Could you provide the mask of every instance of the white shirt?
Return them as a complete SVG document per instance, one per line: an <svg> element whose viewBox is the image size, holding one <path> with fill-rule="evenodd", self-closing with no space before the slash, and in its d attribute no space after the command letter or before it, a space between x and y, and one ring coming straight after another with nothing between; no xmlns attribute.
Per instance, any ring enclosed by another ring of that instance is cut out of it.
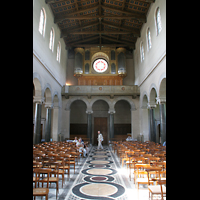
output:
<svg viewBox="0 0 200 200"><path fill-rule="evenodd" d="M98 141L101 141L99 140L103 141L103 137L101 133L99 134L98 135Z"/></svg>

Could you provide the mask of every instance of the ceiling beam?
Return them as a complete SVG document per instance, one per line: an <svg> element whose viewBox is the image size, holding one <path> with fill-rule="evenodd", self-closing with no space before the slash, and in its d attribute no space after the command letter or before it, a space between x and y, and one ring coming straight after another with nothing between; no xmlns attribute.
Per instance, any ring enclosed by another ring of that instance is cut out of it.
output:
<svg viewBox="0 0 200 200"><path fill-rule="evenodd" d="M99 8L99 5L89 8L80 10L78 10L72 13L66 14L62 15L64 14L61 15L61 14L56 15L54 19L54 23L57 23L62 21L66 19L68 19L66 18L72 15L78 14L82 12L85 12L90 11L90 10ZM73 17L72 18L73 20Z"/></svg>
<svg viewBox="0 0 200 200"><path fill-rule="evenodd" d="M125 16L120 16L106 15L108 16L103 15L99 16L100 15L93 16L89 15L91 16L86 15L84 16L75 16L77 17L71 16L65 16L65 18L58 20L60 19L54 18L54 23L57 23L61 21L69 19L67 20L77 20L92 19L96 19L94 18L98 19L100 18L104 19L102 18L116 19L120 19L118 20L123 19L136 19L135 15Z"/></svg>
<svg viewBox="0 0 200 200"><path fill-rule="evenodd" d="M101 44L101 47L126 47L131 45L121 44ZM74 45L72 46L74 47L100 47L99 44L76 44Z"/></svg>
<svg viewBox="0 0 200 200"><path fill-rule="evenodd" d="M75 34L73 35L78 34L132 34L132 32L131 31L127 32L129 31L84 31L82 32L71 32L68 34Z"/></svg>
<svg viewBox="0 0 200 200"><path fill-rule="evenodd" d="M112 38L110 38L106 36L102 36L102 38L110 41L117 42L129 45L129 46L133 46L136 44L134 43L127 42L125 41L119 40Z"/></svg>
<svg viewBox="0 0 200 200"><path fill-rule="evenodd" d="M139 20L141 22L145 22L146 24L146 16L141 14L139 14L132 12L124 11L123 9L123 11L118 9L107 7L109 6L103 6L102 4L102 8L105 9L106 9L117 12L124 14L134 16L132 17L136 19L134 20ZM119 16L122 17L124 16Z"/></svg>
<svg viewBox="0 0 200 200"><path fill-rule="evenodd" d="M71 31L72 32L77 31L84 28L87 28L92 26L97 25L100 23L98 22L94 22L96 23L86 24L88 25L83 25L83 26L72 29L63 29L61 33L61 38L66 37L67 37L68 33L69 35Z"/></svg>
<svg viewBox="0 0 200 200"><path fill-rule="evenodd" d="M93 36L95 37L90 37L86 39L80 40L70 43L68 43L69 46L79 43L91 41L99 38L99 36Z"/></svg>
<svg viewBox="0 0 200 200"><path fill-rule="evenodd" d="M121 29L123 30L132 32L135 37L139 37L140 35L139 29L138 31L136 30L131 30L131 29L120 26L119 26L105 22L102 22L103 25L105 25L116 28Z"/></svg>

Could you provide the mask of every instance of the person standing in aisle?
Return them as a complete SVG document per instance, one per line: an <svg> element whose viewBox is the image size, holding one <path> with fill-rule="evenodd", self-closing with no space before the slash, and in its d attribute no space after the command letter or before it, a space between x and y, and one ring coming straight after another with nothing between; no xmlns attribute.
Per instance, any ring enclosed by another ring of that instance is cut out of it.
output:
<svg viewBox="0 0 200 200"><path fill-rule="evenodd" d="M99 130L98 133L98 139L97 137L98 143L98 151L100 148L103 149L103 147L101 143L103 141L103 137L101 133L100 132Z"/></svg>

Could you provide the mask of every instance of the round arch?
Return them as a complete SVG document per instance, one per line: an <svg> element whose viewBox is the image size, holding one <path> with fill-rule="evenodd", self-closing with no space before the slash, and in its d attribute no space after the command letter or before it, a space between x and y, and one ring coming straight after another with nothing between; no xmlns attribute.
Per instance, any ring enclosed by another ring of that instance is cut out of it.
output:
<svg viewBox="0 0 200 200"><path fill-rule="evenodd" d="M35 96L42 96L42 84L41 79L39 75L40 74L34 73L33 74L33 81L35 92Z"/></svg>
<svg viewBox="0 0 200 200"><path fill-rule="evenodd" d="M155 104L156 102L156 98L158 95L157 96L158 92L157 93L158 90L155 84L153 84L155 83L151 84L149 91L149 95L147 96L149 96L148 100L150 101L147 101L151 104Z"/></svg>
<svg viewBox="0 0 200 200"><path fill-rule="evenodd" d="M47 83L44 89L44 95L43 95L45 98L45 103L52 103L52 90L50 84Z"/></svg>
<svg viewBox="0 0 200 200"><path fill-rule="evenodd" d="M136 110L136 108L134 102L129 99L130 98L124 97L119 97L115 99L113 103L113 107L115 107L115 105L118 101L123 100L127 101L130 105L131 109L132 110Z"/></svg>
<svg viewBox="0 0 200 200"><path fill-rule="evenodd" d="M146 107L147 109L148 101L148 96L146 92L147 91L145 91L142 96L141 101L141 108L145 109Z"/></svg>
<svg viewBox="0 0 200 200"><path fill-rule="evenodd" d="M109 108L109 110L115 107L112 107L112 105L109 99L105 97L96 97L93 99L92 100L90 103L90 108L92 109L93 104L97 101L99 100L103 100L104 101L108 104Z"/></svg>
<svg viewBox="0 0 200 200"><path fill-rule="evenodd" d="M159 85L159 97L166 98L166 78L163 78Z"/></svg>
<svg viewBox="0 0 200 200"><path fill-rule="evenodd" d="M89 103L86 98L82 97L74 97L71 99L69 99L65 107L65 110L70 110L71 105L74 101L78 100L82 100L86 105L86 108L88 111L89 107Z"/></svg>

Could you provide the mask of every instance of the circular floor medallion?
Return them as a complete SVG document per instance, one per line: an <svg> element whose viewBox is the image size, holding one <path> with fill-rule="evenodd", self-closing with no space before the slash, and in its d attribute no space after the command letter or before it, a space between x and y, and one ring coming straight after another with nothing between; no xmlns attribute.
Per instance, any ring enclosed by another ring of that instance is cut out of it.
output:
<svg viewBox="0 0 200 200"><path fill-rule="evenodd" d="M95 155L91 157L98 158L107 158L109 156L103 155Z"/></svg>
<svg viewBox="0 0 200 200"><path fill-rule="evenodd" d="M110 162L109 161L99 160L94 160L89 162L92 164L109 164Z"/></svg>
<svg viewBox="0 0 200 200"><path fill-rule="evenodd" d="M91 180L96 181L104 181L109 179L106 177L98 176L94 176L96 177L92 177Z"/></svg>
<svg viewBox="0 0 200 200"><path fill-rule="evenodd" d="M113 171L109 169L98 169L94 168L96 169L91 169L87 170L88 175L89 174L96 175L107 175L112 173Z"/></svg>
<svg viewBox="0 0 200 200"><path fill-rule="evenodd" d="M102 165L98 164L100 165L95 165L92 167L97 168L101 168L106 167L106 165Z"/></svg>
<svg viewBox="0 0 200 200"><path fill-rule="evenodd" d="M87 195L96 196L106 196L115 194L118 190L117 187L114 186L109 184L95 183L91 183L93 184L90 184L83 186L80 188L80 192Z"/></svg>

